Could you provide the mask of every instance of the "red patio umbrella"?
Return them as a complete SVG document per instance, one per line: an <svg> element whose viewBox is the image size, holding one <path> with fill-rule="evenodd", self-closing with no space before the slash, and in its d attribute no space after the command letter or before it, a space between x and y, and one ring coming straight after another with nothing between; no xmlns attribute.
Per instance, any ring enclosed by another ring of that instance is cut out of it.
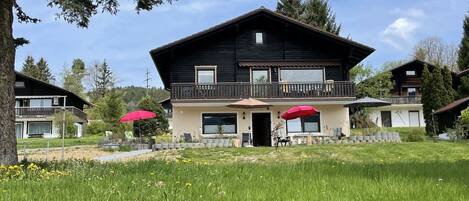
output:
<svg viewBox="0 0 469 201"><path fill-rule="evenodd" d="M295 106L289 109L281 115L282 118L286 120L289 120L301 117L304 117L311 116L317 113L318 111L315 107L311 106L304 105L300 106Z"/></svg>
<svg viewBox="0 0 469 201"><path fill-rule="evenodd" d="M149 119L157 117L157 116L155 113L143 110L138 110L136 111L130 112L123 116L120 120L121 123L128 122L132 122L142 120ZM139 134L140 139L141 141L141 133L140 131ZM140 128L139 126L139 132L140 130Z"/></svg>

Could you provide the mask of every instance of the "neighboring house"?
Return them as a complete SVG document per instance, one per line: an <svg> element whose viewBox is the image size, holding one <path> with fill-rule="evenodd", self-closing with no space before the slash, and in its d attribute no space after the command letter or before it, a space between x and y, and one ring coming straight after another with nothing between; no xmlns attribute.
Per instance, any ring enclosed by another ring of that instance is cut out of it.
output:
<svg viewBox="0 0 469 201"><path fill-rule="evenodd" d="M425 127L425 121L423 115L423 106L421 102L422 72L426 64L431 72L435 66L426 62L418 60L414 60L396 67L390 70L392 74L392 79L394 86L391 92L391 96L387 98L380 98L392 103L392 105L383 107L371 108L371 119L380 127ZM454 73L453 76L457 76Z"/></svg>
<svg viewBox="0 0 469 201"><path fill-rule="evenodd" d="M440 133L445 132L447 128L453 128L456 121L460 117L461 113L462 110L466 109L469 105L469 97L467 97L455 101L441 108L434 112L434 114L438 122L438 128Z"/></svg>
<svg viewBox="0 0 469 201"><path fill-rule="evenodd" d="M173 139L176 140L185 133L202 138L218 137L221 129L225 137L239 137L244 133L252 133L254 146L268 146L272 145L271 129L279 122L284 122L279 115L294 105L313 105L321 111L317 115L301 119L290 120L282 130L283 135L287 132L289 136L324 135L331 135L334 129L339 128L344 134L350 135L349 110L343 105L355 99L355 88L349 77L349 70L375 50L356 42L329 33L266 9L260 8L208 29L150 51L153 60L166 89L171 92ZM226 107L230 104L245 98L253 98L271 105L270 107L251 109L238 109Z"/></svg>
<svg viewBox="0 0 469 201"><path fill-rule="evenodd" d="M83 111L84 105L92 105L75 94L71 92L51 84L41 81L18 72L16 72L15 91L15 97L16 101L15 106L16 120L15 118L16 134L17 138L40 137L60 137L59 130L54 124L54 114L63 111L65 101L65 109L76 116L74 124L77 128L76 136L80 138L83 134L85 125L87 121L87 115Z"/></svg>

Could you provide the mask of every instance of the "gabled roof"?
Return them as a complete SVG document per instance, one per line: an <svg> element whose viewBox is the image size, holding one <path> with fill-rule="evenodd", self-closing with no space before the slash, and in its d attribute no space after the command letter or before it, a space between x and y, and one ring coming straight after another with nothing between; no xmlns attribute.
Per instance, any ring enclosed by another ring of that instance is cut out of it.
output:
<svg viewBox="0 0 469 201"><path fill-rule="evenodd" d="M87 105L92 106L94 105L92 104L86 100L85 100L79 96L72 92L57 86L32 77L24 74L17 71L15 71L15 75L19 77L22 77L23 79L27 79L40 84L43 85L45 85L54 88L58 90L63 91L64 94L69 94L82 101ZM58 93L57 95L59 95Z"/></svg>
<svg viewBox="0 0 469 201"><path fill-rule="evenodd" d="M468 68L464 70L459 72L457 75L457 77L461 77L467 74L469 74L469 66Z"/></svg>
<svg viewBox="0 0 469 201"><path fill-rule="evenodd" d="M460 99L453 102L441 108L434 112L434 114L438 114L446 112L451 110L463 104L468 104L469 102L469 97L465 97L465 98Z"/></svg>
<svg viewBox="0 0 469 201"><path fill-rule="evenodd" d="M188 42L192 40L196 40L203 36L211 33L216 32L225 27L231 25L238 23L241 21L249 18L259 14L265 14L285 20L287 22L295 24L300 26L311 31L316 32L349 45L361 49L370 53L372 53L375 49L357 42L351 40L328 32L313 26L304 23L292 18L288 17L265 8L263 7L257 9L222 23L205 30L196 33L184 38L180 39L157 48L151 50L149 54L158 54L174 47L183 43Z"/></svg>
<svg viewBox="0 0 469 201"><path fill-rule="evenodd" d="M426 66L434 67L434 65L430 63L416 59L410 61L400 65L392 68L387 71L393 71L398 69L407 67L414 64L419 64L423 66L428 65Z"/></svg>
<svg viewBox="0 0 469 201"><path fill-rule="evenodd" d="M351 53L349 61L352 66L356 65L370 54L375 51L375 49L365 45L340 36L328 32L313 26L301 22L295 19L288 17L265 8L262 7L232 19L207 29L159 47L151 50L150 54L166 87L169 83L163 79L165 73L161 66L157 66L157 60L162 58L160 57L157 59L158 56L169 52L174 49L199 40L216 33L218 33L230 27L233 27L238 24L258 16L268 16L270 19L279 21L290 26L304 30L311 34L317 34L336 43L350 48L350 53Z"/></svg>

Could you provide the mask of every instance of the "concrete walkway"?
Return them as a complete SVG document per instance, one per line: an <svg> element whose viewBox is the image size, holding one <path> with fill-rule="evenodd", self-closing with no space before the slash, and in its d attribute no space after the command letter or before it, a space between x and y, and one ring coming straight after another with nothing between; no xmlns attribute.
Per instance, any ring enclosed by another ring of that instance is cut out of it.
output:
<svg viewBox="0 0 469 201"><path fill-rule="evenodd" d="M104 156L95 158L95 160L102 161L100 162L105 162L114 161L130 157L138 156L139 155L148 153L153 151L150 149L145 149L141 150L138 150L127 152L116 153L111 155Z"/></svg>

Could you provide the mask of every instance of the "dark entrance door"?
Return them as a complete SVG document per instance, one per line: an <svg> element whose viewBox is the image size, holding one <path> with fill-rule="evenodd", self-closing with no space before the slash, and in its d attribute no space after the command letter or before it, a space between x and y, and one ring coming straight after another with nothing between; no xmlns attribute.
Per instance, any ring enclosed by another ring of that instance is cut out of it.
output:
<svg viewBox="0 0 469 201"><path fill-rule="evenodd" d="M391 115L391 111L381 111L381 119L382 127L392 127Z"/></svg>
<svg viewBox="0 0 469 201"><path fill-rule="evenodd" d="M271 117L270 113L252 113L252 121L253 141L253 145L256 146L271 146Z"/></svg>

